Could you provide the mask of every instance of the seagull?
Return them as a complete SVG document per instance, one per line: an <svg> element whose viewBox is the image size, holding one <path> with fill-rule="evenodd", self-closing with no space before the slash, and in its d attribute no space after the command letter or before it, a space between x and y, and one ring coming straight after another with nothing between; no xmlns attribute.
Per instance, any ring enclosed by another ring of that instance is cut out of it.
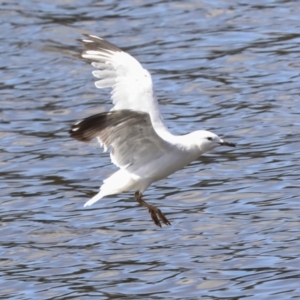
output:
<svg viewBox="0 0 300 300"><path fill-rule="evenodd" d="M109 150L111 161L120 169L104 180L99 192L83 206L89 206L106 196L113 195L128 191L134 191L135 198L138 204L147 208L155 224L161 228L161 224L172 225L159 208L146 202L141 196L152 183L165 178L171 174L183 168L203 154L221 146L235 147L235 144L224 140L214 133L204 130L198 130L185 135L173 135L167 127L159 109L159 105L154 90L150 73L133 57L108 41L94 35L85 35L86 38L81 40L85 48L80 57L90 62L95 69L92 73L99 80L95 82L95 86L100 89L105 88L111 88L111 99L114 106L110 111L96 114L74 124L70 130L71 137L84 143L96 138L105 151Z"/></svg>

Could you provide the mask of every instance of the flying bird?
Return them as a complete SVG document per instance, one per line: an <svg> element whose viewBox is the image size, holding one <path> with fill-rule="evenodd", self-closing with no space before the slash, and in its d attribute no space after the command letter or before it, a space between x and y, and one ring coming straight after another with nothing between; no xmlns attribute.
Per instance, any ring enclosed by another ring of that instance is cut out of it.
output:
<svg viewBox="0 0 300 300"><path fill-rule="evenodd" d="M212 132L202 130L198 130L188 134L179 136L173 135L168 129L160 112L158 102L156 98L150 73L133 57L113 44L99 37L92 35L87 35L82 41L85 48L80 57L87 60L97 69L92 72L99 80L94 83L97 88L111 88L111 99L114 106L110 111L93 115L71 126L70 136L85 143L96 137L104 151L109 150L111 160L119 169L103 182L99 192L93 198L86 202L84 206L90 206L105 196L117 194L127 191L134 191L136 201L147 208L155 224L161 227L162 223L170 226L170 222L160 209L153 205L147 203L142 197L143 193L152 183L162 179L183 168L203 154L219 146L235 147L234 143L228 142Z"/></svg>

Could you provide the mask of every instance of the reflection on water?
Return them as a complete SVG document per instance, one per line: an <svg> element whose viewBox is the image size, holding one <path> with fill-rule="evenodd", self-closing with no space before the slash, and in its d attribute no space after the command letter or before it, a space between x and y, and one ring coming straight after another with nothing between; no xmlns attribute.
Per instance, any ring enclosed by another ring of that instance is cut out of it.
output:
<svg viewBox="0 0 300 300"><path fill-rule="evenodd" d="M8 1L1 5L0 59L1 81L1 159L0 163L2 200L0 212L1 232L1 291L1 299L144 299L242 299L296 299L300 297L299 279L300 275L299 176L298 160L300 115L299 96L299 6L297 1L231 1L139 2L129 1L100 3L96 1L25 1ZM76 120L110 107L109 92L94 89L90 66L72 56L82 49L76 41L84 33L96 34L109 39L133 54L151 71L164 116L174 133L182 133L201 128L207 129L238 143L237 149L221 149L205 156L169 178L156 183L145 193L148 200L160 206L173 224L161 229L154 226L145 210L137 206L131 194L127 193L103 199L89 209L82 208L86 200L96 193L101 181L115 170L106 154L101 154L96 142L85 146L68 137L69 126Z"/></svg>

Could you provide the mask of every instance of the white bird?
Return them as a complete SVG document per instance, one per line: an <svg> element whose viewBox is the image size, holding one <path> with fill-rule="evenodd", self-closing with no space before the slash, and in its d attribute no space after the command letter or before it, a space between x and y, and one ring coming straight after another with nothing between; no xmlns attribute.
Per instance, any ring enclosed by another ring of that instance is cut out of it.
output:
<svg viewBox="0 0 300 300"><path fill-rule="evenodd" d="M147 203L142 198L143 192L154 182L160 180L181 169L196 159L201 155L221 145L233 147L236 145L226 141L210 131L200 130L181 136L171 135L160 113L159 106L154 91L150 73L133 57L107 41L93 35L87 35L87 38L82 40L85 47L81 57L90 61L97 70L93 71L93 75L101 80L95 82L96 88L112 88L111 97L114 107L108 112L100 113L87 118L73 125L70 131L71 136L80 141L89 141L96 137L104 150L110 149L111 161L120 169L105 180L97 194L83 206L89 206L105 196L117 194L127 191L135 190L135 197L140 205L147 207L155 224L161 227L161 222L167 225L171 225L163 213L156 207Z"/></svg>

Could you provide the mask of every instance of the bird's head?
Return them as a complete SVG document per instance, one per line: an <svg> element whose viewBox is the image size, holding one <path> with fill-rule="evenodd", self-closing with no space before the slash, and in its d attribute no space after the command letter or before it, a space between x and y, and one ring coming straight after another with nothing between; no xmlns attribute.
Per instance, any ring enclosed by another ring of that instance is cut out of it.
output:
<svg viewBox="0 0 300 300"><path fill-rule="evenodd" d="M217 135L211 132L203 130L199 130L201 131L196 131L197 133L197 143L199 148L202 153L208 152L219 146L224 146L235 147L235 144L227 141L221 138Z"/></svg>

